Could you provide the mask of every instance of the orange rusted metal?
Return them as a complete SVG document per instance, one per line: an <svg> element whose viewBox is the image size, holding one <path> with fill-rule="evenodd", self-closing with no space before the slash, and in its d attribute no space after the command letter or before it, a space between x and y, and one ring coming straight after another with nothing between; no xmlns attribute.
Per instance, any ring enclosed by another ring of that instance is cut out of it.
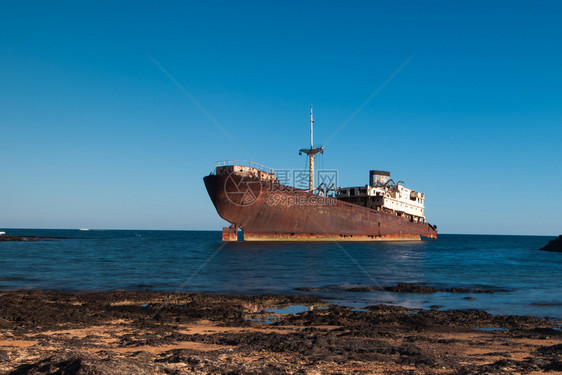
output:
<svg viewBox="0 0 562 375"><path fill-rule="evenodd" d="M222 236L222 241L225 242L237 241L238 237L236 228L227 227L223 227Z"/></svg>
<svg viewBox="0 0 562 375"><path fill-rule="evenodd" d="M303 190L280 184L274 181L266 181L244 177L237 175L211 175L204 177L205 185L218 214L237 228L242 228L245 240L291 240L380 241L417 240L424 238L433 239L437 238L436 228L426 222L416 222L389 212L380 211L346 202L330 197L322 197ZM234 238L230 231L227 238ZM223 229L223 240L226 233Z"/></svg>

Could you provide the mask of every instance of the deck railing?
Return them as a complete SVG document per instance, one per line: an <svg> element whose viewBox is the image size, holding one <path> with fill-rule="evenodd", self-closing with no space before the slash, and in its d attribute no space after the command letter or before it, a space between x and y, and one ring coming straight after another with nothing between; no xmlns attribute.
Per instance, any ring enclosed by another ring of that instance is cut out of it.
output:
<svg viewBox="0 0 562 375"><path fill-rule="evenodd" d="M228 160L226 161L219 161L215 163L215 167L230 166L236 165L249 167L269 173L275 173L275 169L259 164L254 162L243 160Z"/></svg>

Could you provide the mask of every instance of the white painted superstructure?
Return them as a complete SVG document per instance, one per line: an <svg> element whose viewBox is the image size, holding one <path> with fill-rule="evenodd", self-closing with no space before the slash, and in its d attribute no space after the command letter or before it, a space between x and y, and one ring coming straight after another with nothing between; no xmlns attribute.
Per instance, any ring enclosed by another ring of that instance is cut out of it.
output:
<svg viewBox="0 0 562 375"><path fill-rule="evenodd" d="M383 171L371 171L370 180L370 185L355 187L341 187L336 190L336 198L342 200L378 210L383 210L393 212L400 216L405 216L409 217L414 221L425 222L424 207L425 194L421 193L401 185L402 181L395 183L390 177L390 173Z"/></svg>

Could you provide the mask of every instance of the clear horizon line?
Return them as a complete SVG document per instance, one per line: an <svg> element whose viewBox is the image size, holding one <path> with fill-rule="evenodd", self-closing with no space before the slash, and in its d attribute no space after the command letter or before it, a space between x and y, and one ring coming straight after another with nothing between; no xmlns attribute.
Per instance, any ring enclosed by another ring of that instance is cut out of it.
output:
<svg viewBox="0 0 562 375"><path fill-rule="evenodd" d="M22 227L18 228L12 227L0 227L0 230L81 230L86 229L90 231L112 231L110 230L119 231L180 231L193 232L197 231L214 232L221 232L221 229L150 229L128 228L84 228L86 227L78 228L49 228L27 227ZM439 233L439 235L485 235L508 236L538 236L547 237L552 236L556 237L562 234L516 234L494 233Z"/></svg>

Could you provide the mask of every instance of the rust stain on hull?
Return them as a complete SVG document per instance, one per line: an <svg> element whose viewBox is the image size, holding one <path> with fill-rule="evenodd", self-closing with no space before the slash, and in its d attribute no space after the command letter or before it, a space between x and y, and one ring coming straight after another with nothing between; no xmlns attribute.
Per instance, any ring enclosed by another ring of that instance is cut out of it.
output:
<svg viewBox="0 0 562 375"><path fill-rule="evenodd" d="M223 227L222 236L222 241L225 242L230 242L237 241L238 237L237 231L235 228L227 227Z"/></svg>

